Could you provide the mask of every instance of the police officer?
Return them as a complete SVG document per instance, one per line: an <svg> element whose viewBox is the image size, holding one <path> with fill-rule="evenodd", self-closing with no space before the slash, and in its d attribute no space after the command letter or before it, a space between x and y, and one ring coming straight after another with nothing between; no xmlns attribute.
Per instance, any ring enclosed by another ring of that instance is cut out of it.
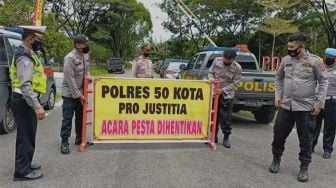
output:
<svg viewBox="0 0 336 188"><path fill-rule="evenodd" d="M325 63L327 66L327 70L328 82L329 80L327 95L325 103L325 107L317 118L316 121L316 126L313 132L313 144L312 148L313 152L318 140L323 119L324 119L323 138L323 148L324 152L322 156L323 158L327 159L331 158L331 154L333 150L333 145L335 137L336 121L336 68L335 64L336 60L336 49L331 48L327 48L325 51L326 56Z"/></svg>
<svg viewBox="0 0 336 188"><path fill-rule="evenodd" d="M11 100L11 105L17 127L15 162L14 182L15 181L35 180L43 177L43 173L38 170L41 169L41 165L36 164L32 164L35 148L35 142L37 126L37 121L45 118L45 112L39 101L40 94L46 93L46 78L40 58L36 52L40 50L42 45L42 40L46 27L28 26L20 26L23 30L22 38L23 42L18 48L10 68L10 73L13 89Z"/></svg>
<svg viewBox="0 0 336 188"><path fill-rule="evenodd" d="M208 79L211 80L219 80L221 83L221 88L218 106L217 115L218 121L221 126L222 131L224 135L223 144L224 148L231 148L231 143L230 145L229 137L231 133L231 122L233 106L234 92L240 81L242 73L242 69L240 65L234 60L236 56L236 52L232 49L228 49L223 52L224 57L218 58L215 59L209 70ZM217 134L218 132L218 127L217 125L215 141L217 144L218 140Z"/></svg>
<svg viewBox="0 0 336 188"><path fill-rule="evenodd" d="M142 55L135 59L133 63L132 70L132 76L136 78L153 78L153 71L154 73L152 61L149 59L151 48L149 44L148 43L144 43L141 47Z"/></svg>
<svg viewBox="0 0 336 188"><path fill-rule="evenodd" d="M69 144L68 140L71 134L72 124L72 119L75 112L75 130L76 134L75 145L80 145L81 143L82 126L83 108L82 103L86 100L83 95L83 87L84 79L88 72L89 56L88 57L89 50L89 46L90 42L88 37L80 34L74 37L74 49L70 53L65 56L64 61L64 77L62 87L62 96L63 100L62 111L63 117L60 136L61 138L61 154L70 154Z"/></svg>
<svg viewBox="0 0 336 188"><path fill-rule="evenodd" d="M303 33L294 33L288 37L288 55L284 57L282 62L276 74L275 106L279 108L274 129L274 135L272 145L273 160L269 170L272 173L278 173L286 139L293 128L294 124L296 125L300 148L299 159L301 163L297 181L304 182L308 181L308 167L311 160L311 144L309 130L310 123L315 121L315 118L320 112L323 107L327 91L328 82L324 64L321 58L319 57L305 52L305 44L306 38Z"/></svg>

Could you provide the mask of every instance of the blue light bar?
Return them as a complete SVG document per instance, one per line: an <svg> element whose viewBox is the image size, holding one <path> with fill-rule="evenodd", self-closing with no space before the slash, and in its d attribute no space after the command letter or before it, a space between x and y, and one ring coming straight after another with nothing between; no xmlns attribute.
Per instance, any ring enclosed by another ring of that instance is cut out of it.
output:
<svg viewBox="0 0 336 188"><path fill-rule="evenodd" d="M23 29L21 28L7 27L5 27L4 30L17 33L19 34L23 34Z"/></svg>
<svg viewBox="0 0 336 188"><path fill-rule="evenodd" d="M236 52L240 52L241 50L240 48L228 47L217 47L205 46L201 48L201 51L225 51L227 49L231 49L235 51Z"/></svg>

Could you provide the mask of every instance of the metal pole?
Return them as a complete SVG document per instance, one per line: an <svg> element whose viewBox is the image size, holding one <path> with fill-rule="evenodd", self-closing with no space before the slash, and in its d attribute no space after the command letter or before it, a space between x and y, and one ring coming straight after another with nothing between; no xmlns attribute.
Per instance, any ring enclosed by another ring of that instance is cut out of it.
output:
<svg viewBox="0 0 336 188"><path fill-rule="evenodd" d="M193 16L197 18L191 11L190 9L189 9L182 3L185 7L184 8L181 4L181 1L179 1L173 0L186 16L190 19L206 38L214 47L218 47L217 46L211 38L204 32L203 31L198 25L195 19L191 16L192 14ZM188 11L191 13L191 15L189 14ZM189 10L187 11L186 12L186 9Z"/></svg>

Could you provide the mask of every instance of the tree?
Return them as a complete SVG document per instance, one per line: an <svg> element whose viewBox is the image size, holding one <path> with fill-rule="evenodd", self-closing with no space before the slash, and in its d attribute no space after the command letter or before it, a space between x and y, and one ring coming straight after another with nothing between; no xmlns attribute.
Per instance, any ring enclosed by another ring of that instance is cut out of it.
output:
<svg viewBox="0 0 336 188"><path fill-rule="evenodd" d="M99 0L46 0L49 5L45 7L51 7L51 11L54 15L59 24L59 29L66 31L67 35L72 36L80 34L86 34L88 29L96 20L99 14L103 11L104 7L98 5Z"/></svg>
<svg viewBox="0 0 336 188"><path fill-rule="evenodd" d="M299 3L301 1L299 0L271 0L273 1L265 0L259 0L258 3L274 11L271 13L274 14L273 17L269 17L265 18L263 22L259 24L257 29L264 32L271 34L272 34L273 38L272 52L271 55L272 60L271 64L271 68L273 71L273 61L275 46L276 39L279 35L287 33L293 33L298 31L298 27L294 25L292 25L292 20L288 20L284 19L278 17L278 14L287 9Z"/></svg>
<svg viewBox="0 0 336 188"><path fill-rule="evenodd" d="M285 20L280 18L274 17L269 17L271 18L266 18L258 27L257 29L264 32L271 34L273 37L272 54L271 56L273 60L276 39L279 35L287 33L293 33L298 31L298 27L291 24L292 21L290 20Z"/></svg>
<svg viewBox="0 0 336 188"><path fill-rule="evenodd" d="M117 57L121 57L126 60L131 57L135 57L137 50L137 46L144 41L145 38L149 37L149 34L152 28L152 24L149 11L145 8L142 3L139 3L135 0L124 1L120 0L116 0L112 1L108 1L104 2L104 11L101 15L97 17L97 20L94 26L90 28L89 32L92 33L92 38L102 45L107 47L112 51L112 56Z"/></svg>
<svg viewBox="0 0 336 188"><path fill-rule="evenodd" d="M336 2L335 0L333 4L331 3L327 3L326 0L305 0L313 9L317 14L316 15L318 19L319 19L323 26L327 35L328 43L329 47L336 47Z"/></svg>
<svg viewBox="0 0 336 188"><path fill-rule="evenodd" d="M47 26L47 28L44 41L44 46L49 57L53 57L58 66L58 71L60 71L63 64L63 59L67 53L69 53L73 47L73 44L71 39L63 32L58 32L57 30L58 26L58 22L57 21L52 13L49 13L43 16L42 24Z"/></svg>
<svg viewBox="0 0 336 188"><path fill-rule="evenodd" d="M34 5L34 0L2 0L2 2L0 5L0 25L6 26L13 27L20 25L27 25L31 24L31 16L33 11Z"/></svg>

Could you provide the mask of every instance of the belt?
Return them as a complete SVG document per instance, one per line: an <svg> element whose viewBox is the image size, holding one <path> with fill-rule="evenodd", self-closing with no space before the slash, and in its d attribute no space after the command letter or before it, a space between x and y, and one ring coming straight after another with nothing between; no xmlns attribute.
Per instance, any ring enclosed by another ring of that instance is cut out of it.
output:
<svg viewBox="0 0 336 188"><path fill-rule="evenodd" d="M336 99L336 96L326 96L326 100L331 100Z"/></svg>

